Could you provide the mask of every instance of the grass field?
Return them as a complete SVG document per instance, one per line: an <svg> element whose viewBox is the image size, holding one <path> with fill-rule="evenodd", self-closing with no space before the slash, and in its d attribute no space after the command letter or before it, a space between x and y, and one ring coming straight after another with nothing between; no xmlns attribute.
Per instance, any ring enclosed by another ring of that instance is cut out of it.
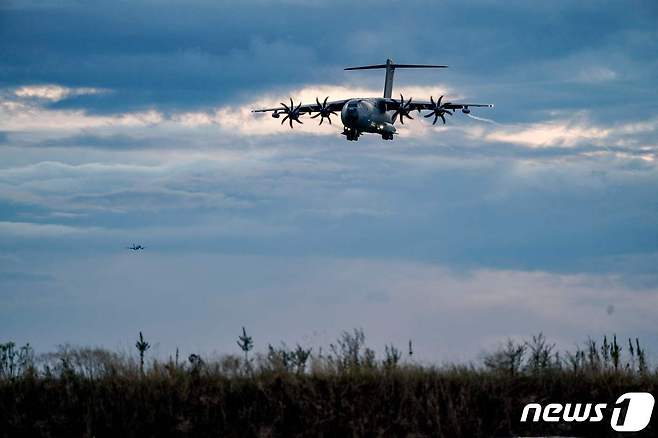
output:
<svg viewBox="0 0 658 438"><path fill-rule="evenodd" d="M0 423L2 436L84 436L88 437L149 436L179 436L282 437L309 436L481 437L530 435L617 436L610 426L609 416L602 422L564 423L520 423L523 406L529 402L613 403L624 392L638 391L656 393L658 376L646 361L646 354L636 339L619 346L617 340L589 341L575 352L559 352L539 334L527 342L511 342L477 364L432 366L416 364L408 352L388 346L381 358L366 346L362 331L346 332L324 353L310 349L268 346L268 350L256 355L246 330L238 339L241 355L227 355L211 360L194 355L182 359L175 352L166 362L148 358L150 344L140 335L136 344L136 356L126 357L103 349L62 347L57 352L37 355L27 346L19 348L10 343L2 345L0 369ZM653 421L640 436L658 436Z"/></svg>

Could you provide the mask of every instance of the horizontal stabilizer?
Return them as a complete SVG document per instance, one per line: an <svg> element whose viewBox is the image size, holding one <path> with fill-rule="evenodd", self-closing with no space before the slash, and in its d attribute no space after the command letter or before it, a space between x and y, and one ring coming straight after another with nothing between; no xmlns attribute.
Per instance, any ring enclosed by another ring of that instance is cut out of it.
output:
<svg viewBox="0 0 658 438"><path fill-rule="evenodd" d="M364 66L354 67L345 68L344 70L356 70L379 69L384 69L389 66L393 68L446 68L449 66L443 65L435 65L413 64L396 64L392 63L390 64L384 64Z"/></svg>
<svg viewBox="0 0 658 438"><path fill-rule="evenodd" d="M392 92L394 73L396 69L401 68L447 68L447 65L436 65L414 64L396 64L389 57L385 64L353 67L345 68L345 70L358 70L381 69L385 69L386 71L384 91L384 98L391 98Z"/></svg>

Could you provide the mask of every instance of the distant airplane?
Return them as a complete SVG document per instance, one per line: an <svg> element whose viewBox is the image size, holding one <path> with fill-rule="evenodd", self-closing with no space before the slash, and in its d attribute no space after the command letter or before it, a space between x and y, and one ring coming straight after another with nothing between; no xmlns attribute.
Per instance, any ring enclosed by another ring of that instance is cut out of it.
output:
<svg viewBox="0 0 658 438"><path fill-rule="evenodd" d="M132 245L126 248L134 251L144 250L146 248L141 245L135 244L133 243Z"/></svg>
<svg viewBox="0 0 658 438"><path fill-rule="evenodd" d="M380 134L384 140L392 140L396 130L394 124L399 117L400 123L404 124L404 118L413 119L410 114L414 110L418 111L425 110L431 111L423 117L428 118L434 116L433 125L440 118L446 124L445 115L453 115L453 110L461 110L465 115L470 113L470 107L493 107L493 104L480 104L443 102L443 95L436 100L431 96L429 101L414 100L410 97L406 102L401 93L399 100L393 99L392 94L394 71L399 68L446 68L446 65L395 64L391 59L387 59L386 64L346 68L346 70L385 69L386 73L383 98L353 98L328 102L328 97L321 103L317 97L315 104L299 104L295 106L291 97L289 106L282 102L280 107L251 110L256 113L265 112L272 112L272 117L279 118L281 114L285 115L280 124L288 121L290 128L293 128L293 121L301 124L300 115L315 113L311 118L320 117L320 126L326 118L331 125L330 115L336 115L339 110L344 129L342 133L348 141L356 141L362 133L373 133Z"/></svg>

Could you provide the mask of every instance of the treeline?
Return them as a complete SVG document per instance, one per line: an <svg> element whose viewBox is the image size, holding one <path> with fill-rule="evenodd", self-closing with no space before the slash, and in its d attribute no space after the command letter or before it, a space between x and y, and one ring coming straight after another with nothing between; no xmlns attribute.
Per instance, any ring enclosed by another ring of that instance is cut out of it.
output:
<svg viewBox="0 0 658 438"><path fill-rule="evenodd" d="M141 332L136 341L136 356L121 354L98 348L62 346L52 353L36 354L29 345L18 347L11 342L0 345L0 436L233 436L274 437L305 436L438 436L457 437L539 435L614 436L608 420L596 423L520 423L520 415L526 403L572 402L613 404L621 394L633 391L656 392L658 375L648 362L646 353L638 339L625 339L623 343L614 335L597 341L590 339L573 351L561 352L541 334L523 342L509 341L501 348L485 356L480 363L435 366L416 363L411 341L404 351L388 344L380 357L367 346L362 329L345 332L325 351L299 346L268 345L266 351L254 352L254 341L245 328L236 339L239 353L208 358L195 354L182 358L176 350L166 361L149 357L150 344ZM655 436L657 431L651 422L641 436Z"/></svg>

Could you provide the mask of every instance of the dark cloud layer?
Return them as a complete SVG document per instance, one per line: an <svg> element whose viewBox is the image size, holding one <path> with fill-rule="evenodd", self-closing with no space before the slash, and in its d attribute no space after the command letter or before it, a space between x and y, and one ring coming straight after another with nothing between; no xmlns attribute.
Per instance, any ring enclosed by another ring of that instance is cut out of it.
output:
<svg viewBox="0 0 658 438"><path fill-rule="evenodd" d="M114 91L106 95L78 96L55 103L56 107L84 108L91 111L117 111L154 106L169 108L210 106L276 87L289 87L304 83L324 82L341 83L348 77L339 69L347 65L379 62L389 56L402 61L436 61L450 64L455 71L440 72L440 78L499 104L501 114L511 114L511 110L536 111L538 106L553 109L573 109L607 105L630 108L629 99L637 112L655 106L655 76L658 60L645 55L658 51L655 25L658 14L653 1L619 2L555 2L394 2L384 6L379 2L342 3L290 2L169 2L44 2L35 7L12 1L0 10L4 24L0 30L0 55L3 60L0 83L7 86L52 82L65 85L108 88ZM600 82L612 74L619 83L615 93L605 92ZM356 73L360 79L379 85L381 77ZM423 76L425 82L437 76ZM399 80L410 80L406 73Z"/></svg>

